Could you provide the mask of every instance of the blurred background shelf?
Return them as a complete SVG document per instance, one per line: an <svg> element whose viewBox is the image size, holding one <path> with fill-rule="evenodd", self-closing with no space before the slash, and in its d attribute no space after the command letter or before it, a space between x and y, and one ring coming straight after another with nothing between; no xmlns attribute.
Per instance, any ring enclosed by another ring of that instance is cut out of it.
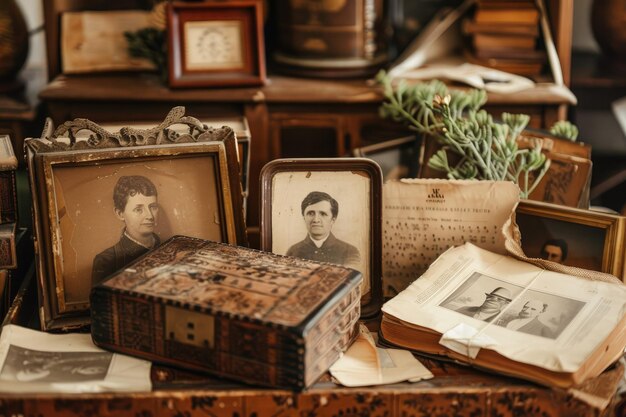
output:
<svg viewBox="0 0 626 417"><path fill-rule="evenodd" d="M572 56L572 68L571 89L578 98L578 105L570 108L571 120L579 126L581 140L592 145L592 153L593 169L591 194L592 204L608 207L626 214L626 136L611 109L612 102L626 96L626 62L610 58L597 52L583 51L575 51Z"/></svg>

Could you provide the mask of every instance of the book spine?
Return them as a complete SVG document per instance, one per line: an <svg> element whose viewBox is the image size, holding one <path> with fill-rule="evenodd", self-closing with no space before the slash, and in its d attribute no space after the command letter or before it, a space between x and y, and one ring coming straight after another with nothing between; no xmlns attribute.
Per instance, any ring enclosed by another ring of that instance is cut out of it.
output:
<svg viewBox="0 0 626 417"><path fill-rule="evenodd" d="M0 268L13 269L17 267L15 234L16 228L15 222L11 224L5 224L0 227Z"/></svg>
<svg viewBox="0 0 626 417"><path fill-rule="evenodd" d="M15 170L10 170L8 171L0 171L0 224L12 223L17 221L17 207L16 184Z"/></svg>
<svg viewBox="0 0 626 417"><path fill-rule="evenodd" d="M366 0L363 2L364 10L363 23L364 27L363 34L363 57L366 59L372 59L375 57L377 50L375 26L376 22L376 12L374 0Z"/></svg>

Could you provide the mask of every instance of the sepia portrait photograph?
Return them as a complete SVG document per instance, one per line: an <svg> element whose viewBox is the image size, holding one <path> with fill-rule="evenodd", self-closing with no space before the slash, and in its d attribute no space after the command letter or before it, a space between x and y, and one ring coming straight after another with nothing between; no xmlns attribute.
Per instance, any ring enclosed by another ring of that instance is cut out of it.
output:
<svg viewBox="0 0 626 417"><path fill-rule="evenodd" d="M511 304L501 317L494 324L515 331L552 339L556 339L587 303L582 301L534 290L527 290L521 297Z"/></svg>
<svg viewBox="0 0 626 417"><path fill-rule="evenodd" d="M220 241L226 240L220 220L223 216L214 159L204 157L190 157L158 160L132 161L124 163L105 163L96 165L64 167L60 166L53 169L54 190L62 255L59 259L61 268L65 301L68 305L87 302L91 287L155 247L173 235L178 234Z"/></svg>
<svg viewBox="0 0 626 417"><path fill-rule="evenodd" d="M279 173L274 178L274 189L272 207L273 226L272 231L272 252L322 262L328 262L347 266L360 271L365 277L369 276L369 232L367 226L370 222L369 191L369 181L364 177L347 172L320 172L306 173ZM351 193L345 193L346 188Z"/></svg>
<svg viewBox="0 0 626 417"><path fill-rule="evenodd" d="M277 160L266 165L262 172L262 249L278 254L343 265L360 271L363 276L361 304L371 307L372 313L382 300L380 277L380 260L377 254L380 250L380 207L379 198L382 179L380 169L373 161L362 158L339 158L335 160Z"/></svg>
<svg viewBox="0 0 626 417"><path fill-rule="evenodd" d="M539 258L555 262L560 264L613 274L620 277L623 271L623 253L624 243L623 220L620 216L589 210L584 210L527 200L521 202L516 211L516 222L519 228L521 236L521 245L524 252L529 258ZM584 240L579 238L585 236Z"/></svg>
<svg viewBox="0 0 626 417"><path fill-rule="evenodd" d="M601 271L604 248L605 231L582 224L574 224L560 220L543 218L524 214L517 214L516 219L522 235L522 247L526 255L533 258L541 258L566 265ZM585 239L580 239L579 236L585 236Z"/></svg>
<svg viewBox="0 0 626 417"><path fill-rule="evenodd" d="M522 292L523 287L511 284L507 282L494 278L488 276L478 272L475 272L466 280L442 302L439 306L473 318L479 320L487 322L491 322L504 311L517 295Z"/></svg>

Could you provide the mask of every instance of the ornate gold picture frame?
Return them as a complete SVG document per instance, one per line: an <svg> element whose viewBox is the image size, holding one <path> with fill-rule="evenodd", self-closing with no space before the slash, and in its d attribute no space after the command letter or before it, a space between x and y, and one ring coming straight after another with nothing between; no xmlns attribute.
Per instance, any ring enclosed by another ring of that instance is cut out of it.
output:
<svg viewBox="0 0 626 417"><path fill-rule="evenodd" d="M92 286L173 235L186 235L234 244L247 244L242 204L242 193L234 132L230 128L210 129L194 118L184 116L184 108L174 108L160 126L146 130L126 128L114 134L83 118L62 124L53 132L50 120L41 138L26 140L28 169L34 210L34 232L37 251L36 259L42 329L49 330L81 326L89 323L89 293ZM87 140L75 140L82 130L91 132ZM179 133L180 124L187 126L187 133Z"/></svg>

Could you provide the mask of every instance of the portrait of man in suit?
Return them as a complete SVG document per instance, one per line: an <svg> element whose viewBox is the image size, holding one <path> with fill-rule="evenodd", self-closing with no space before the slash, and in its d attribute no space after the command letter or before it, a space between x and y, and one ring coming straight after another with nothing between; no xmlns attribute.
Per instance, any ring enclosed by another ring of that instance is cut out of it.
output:
<svg viewBox="0 0 626 417"><path fill-rule="evenodd" d="M157 222L158 213L157 190L155 186L148 178L138 175L122 176L118 179L113 191L114 214L124 225L119 241L113 246L106 249L95 256L92 267L92 285L99 283L105 278L160 244L160 237L154 233Z"/></svg>
<svg viewBox="0 0 626 417"><path fill-rule="evenodd" d="M519 312L517 316L508 322L505 327L509 329L529 334L550 338L554 338L554 334L552 330L540 320L540 315L544 313L548 307L548 305L538 300L531 300L533 299L527 301Z"/></svg>
<svg viewBox="0 0 626 417"><path fill-rule="evenodd" d="M568 247L567 242L563 239L549 239L542 245L541 252L541 257L547 260L559 263L563 263L567 259L568 251Z"/></svg>
<svg viewBox="0 0 626 417"><path fill-rule="evenodd" d="M317 261L334 263L356 268L360 261L360 253L356 247L336 237L332 232L333 226L337 219L339 212L338 202L327 193L319 191L312 191L304 198L301 204L301 213L307 229L307 234L304 239L290 246L286 253L288 255Z"/></svg>
<svg viewBox="0 0 626 417"><path fill-rule="evenodd" d="M475 306L464 306L456 309L455 311L482 321L490 322L512 301L511 292L509 289L502 287L497 287L489 293L485 293L485 300L481 305Z"/></svg>

